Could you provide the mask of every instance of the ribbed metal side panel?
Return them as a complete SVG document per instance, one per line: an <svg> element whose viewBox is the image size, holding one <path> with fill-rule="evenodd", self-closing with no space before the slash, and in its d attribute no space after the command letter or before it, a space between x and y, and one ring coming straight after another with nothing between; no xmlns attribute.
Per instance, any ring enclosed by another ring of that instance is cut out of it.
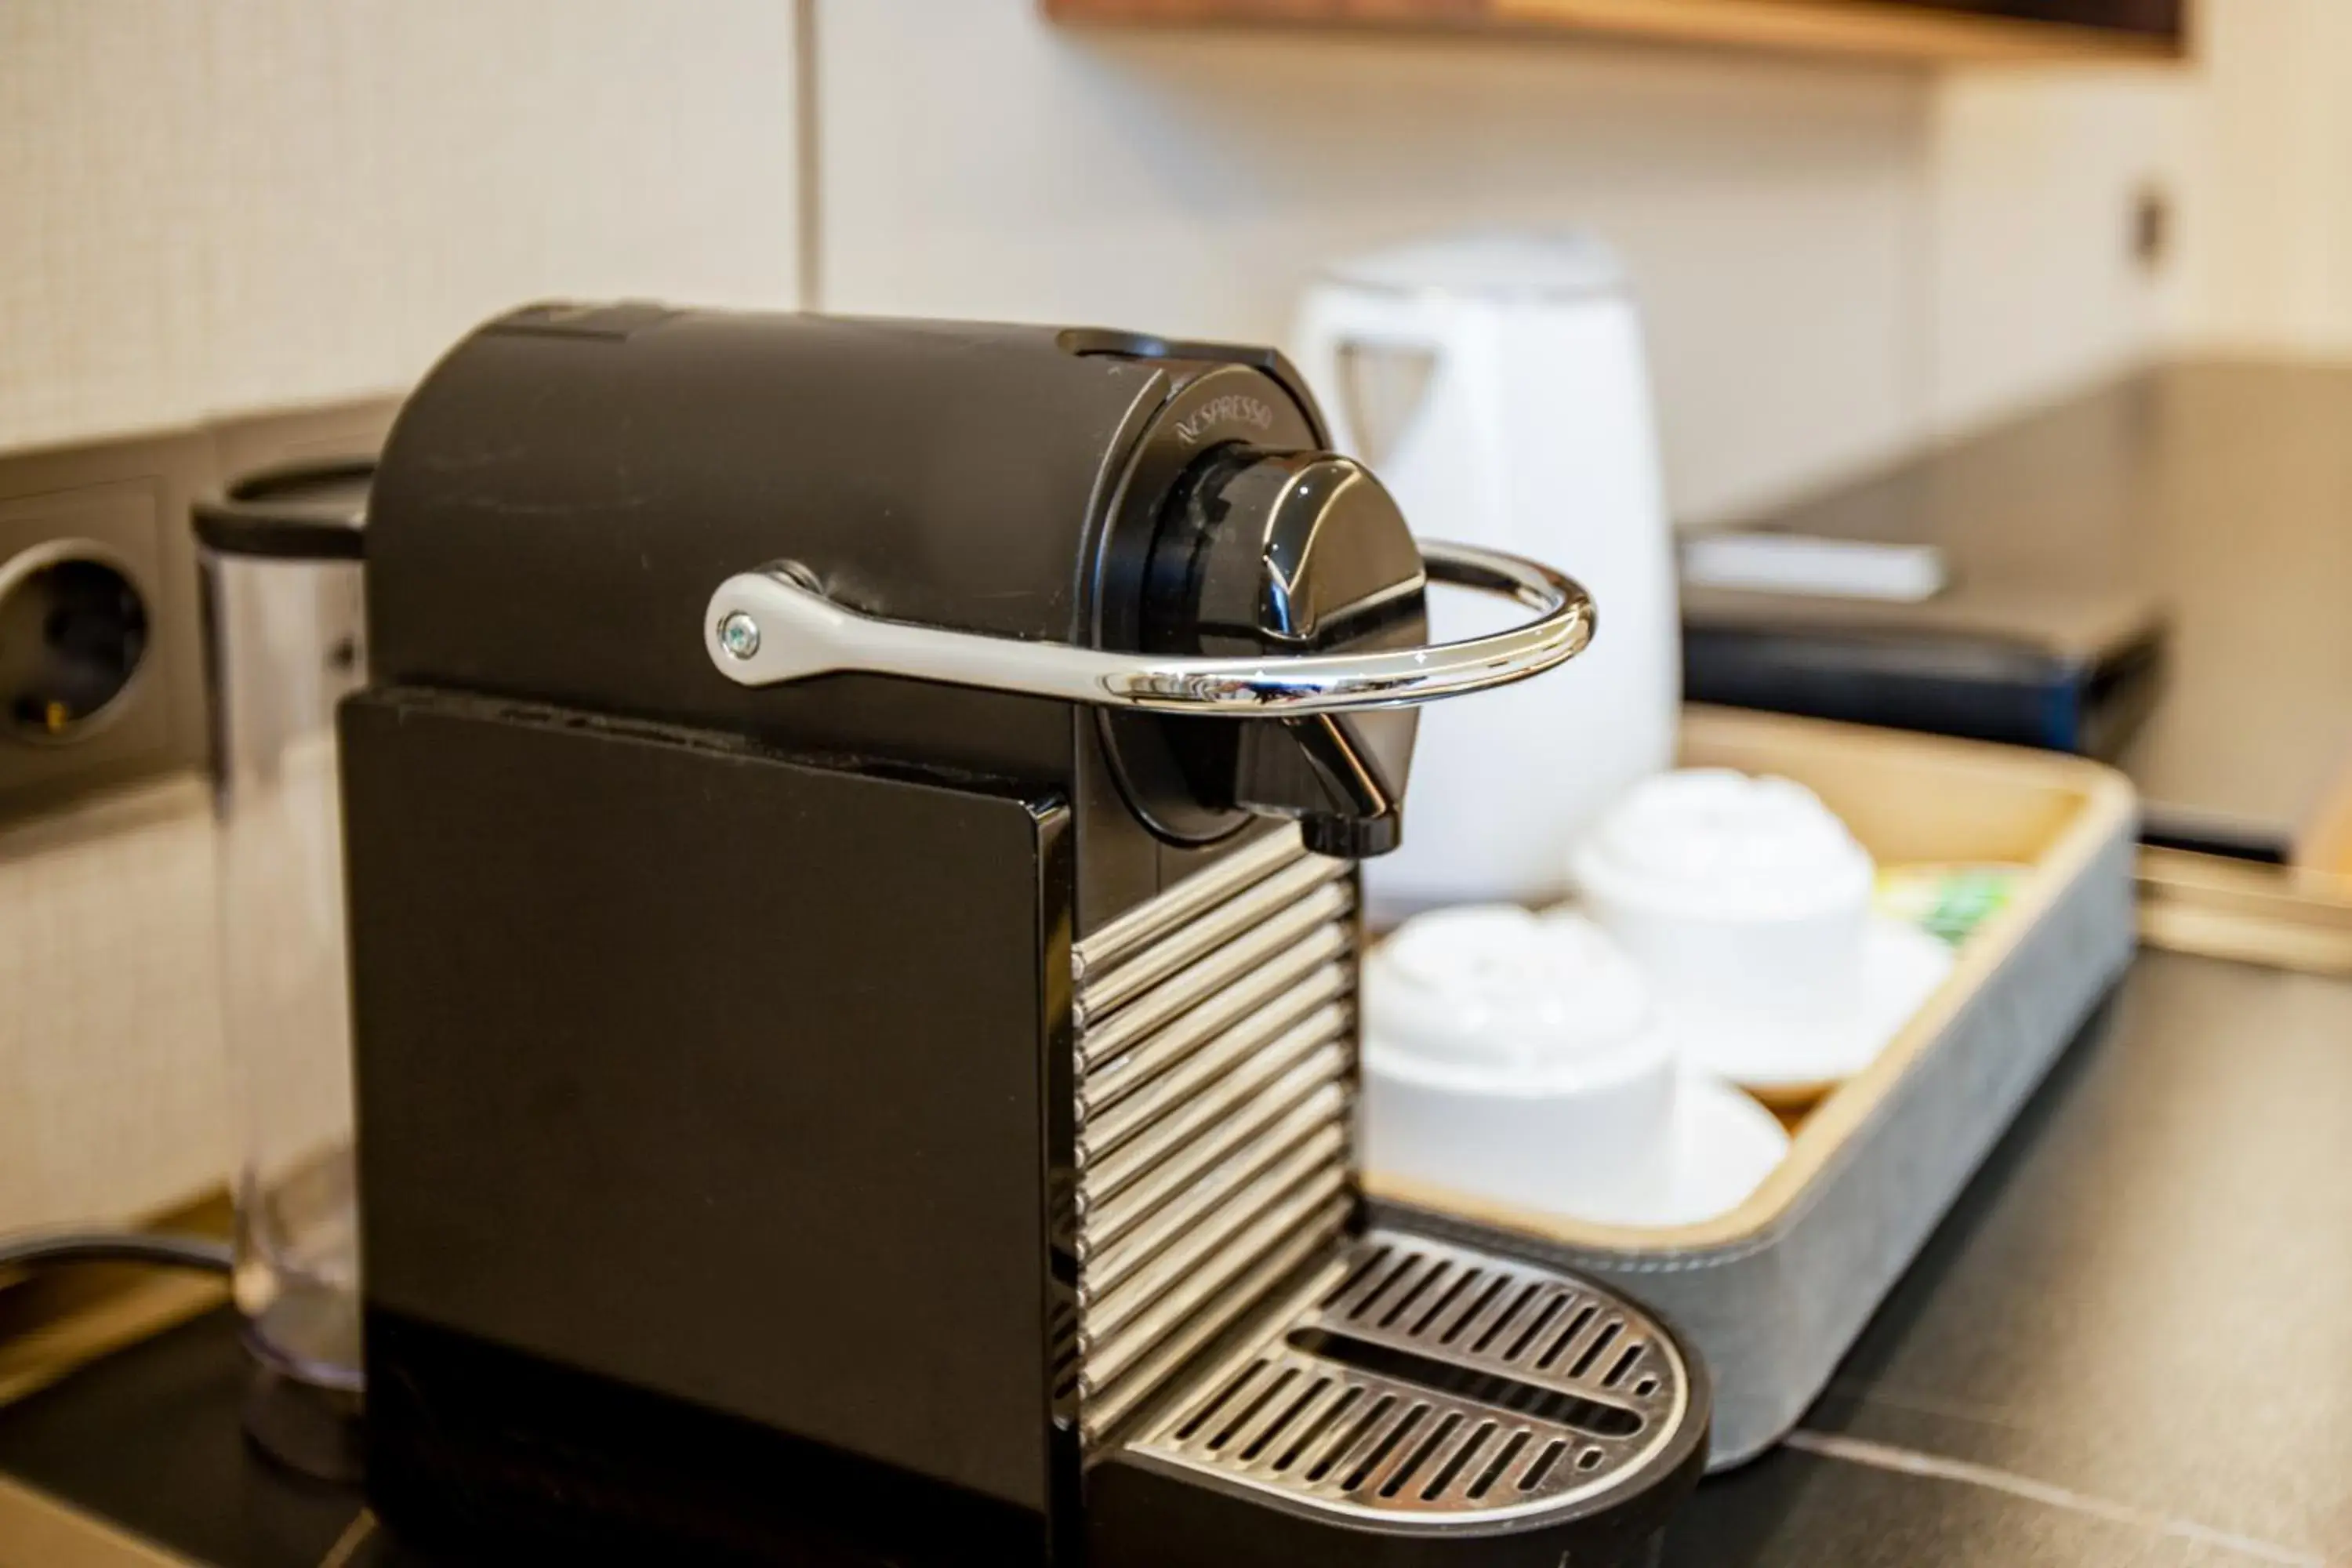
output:
<svg viewBox="0 0 2352 1568"><path fill-rule="evenodd" d="M1091 1443L1140 1405L1186 1358L1243 1316L1340 1232L1354 1202L1349 1146L1353 1085L1355 892L1348 864L1308 855L1288 828L1182 882L1076 945L1076 1279L1069 1359L1084 1437Z"/></svg>

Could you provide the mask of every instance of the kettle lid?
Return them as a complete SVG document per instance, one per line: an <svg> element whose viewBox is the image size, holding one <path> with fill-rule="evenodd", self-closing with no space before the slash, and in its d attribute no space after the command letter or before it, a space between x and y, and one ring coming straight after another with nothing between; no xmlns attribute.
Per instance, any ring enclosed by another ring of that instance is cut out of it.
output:
<svg viewBox="0 0 2352 1568"><path fill-rule="evenodd" d="M1430 292L1511 300L1577 297L1621 292L1626 284L1625 270L1615 250L1591 233L1577 229L1541 230L1483 229L1423 239L1370 253L1336 264L1325 272L1326 279L1343 285L1387 291Z"/></svg>

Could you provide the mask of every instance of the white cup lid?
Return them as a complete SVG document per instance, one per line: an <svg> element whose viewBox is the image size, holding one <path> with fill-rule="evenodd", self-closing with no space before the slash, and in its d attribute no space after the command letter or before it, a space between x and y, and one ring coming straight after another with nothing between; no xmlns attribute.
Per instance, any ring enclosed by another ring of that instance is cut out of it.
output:
<svg viewBox="0 0 2352 1568"><path fill-rule="evenodd" d="M1784 777L1752 777L1729 769L1689 769L1656 775L1634 786L1612 807L1574 853L1574 879L1596 897L1630 896L1710 918L1773 920L1866 901L1874 869L1869 854L1811 789Z"/></svg>
<svg viewBox="0 0 2352 1568"><path fill-rule="evenodd" d="M1432 911L1408 921L1367 957L1362 1004L1367 1041L1391 1064L1459 1069L1480 1080L1498 1078L1566 1089L1581 1081L1610 1081L1647 1068L1665 1054L1647 984L1633 963L1591 921L1573 913L1539 917L1516 905L1473 905Z"/></svg>

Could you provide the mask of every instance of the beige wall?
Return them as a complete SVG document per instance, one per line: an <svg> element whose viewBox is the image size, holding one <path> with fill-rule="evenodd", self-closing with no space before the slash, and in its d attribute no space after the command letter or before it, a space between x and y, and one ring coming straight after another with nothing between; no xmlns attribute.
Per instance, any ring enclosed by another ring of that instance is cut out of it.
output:
<svg viewBox="0 0 2352 1568"><path fill-rule="evenodd" d="M2194 194L2186 255L2189 293L2181 327L2191 340L2222 350L2342 356L2352 353L2352 6L2340 0L2207 0L2204 61L2185 120Z"/></svg>
<svg viewBox="0 0 2352 1568"><path fill-rule="evenodd" d="M2189 195L2188 116L2194 79L2178 69L2079 68L1954 72L1937 84L1929 171L1934 237L1924 292L1928 305L1933 436L1957 434L2142 360L2179 327L2185 303L2179 264L2144 268L2132 251L2134 209L2143 188L2161 192L2178 212Z"/></svg>
<svg viewBox="0 0 2352 1568"><path fill-rule="evenodd" d="M1627 253L1647 309L1673 502L1684 514L1718 513L1884 457L1925 429L1933 79L1915 72L1576 43L1081 32L1045 26L1028 0L828 0L819 26L824 302L844 310L1099 321L1182 332L1280 341L1299 288L1321 260L1402 237L1468 223L1591 224Z"/></svg>
<svg viewBox="0 0 2352 1568"><path fill-rule="evenodd" d="M788 303L794 298L791 0L64 0L0 2L0 449L181 423L200 416L403 387L465 326L532 296L647 292L723 301Z"/></svg>
<svg viewBox="0 0 2352 1568"><path fill-rule="evenodd" d="M1474 223L1590 223L1628 252L1648 308L1675 506L1687 519L1738 512L2107 372L2173 337L2269 346L2352 348L2352 10L2331 0L2209 0L2206 70L1922 71L1597 44L1080 32L1046 26L1031 0L819 0L826 303L843 309L1121 321L1237 336L1280 337L1299 284L1320 259L1403 236ZM0 449L404 385L469 321L521 298L569 292L782 304L796 298L792 0L8 0L0 28ZM2171 190L2182 216L2181 266L2170 279L2143 277L2125 254L2131 195L2151 179Z"/></svg>
<svg viewBox="0 0 2352 1568"><path fill-rule="evenodd" d="M2212 111L2212 72L2151 67L1924 70L1570 42L1078 31L1045 26L1030 0L824 0L819 37L825 302L841 309L1130 321L1174 331L1279 339L1299 288L1319 260L1406 236L1481 223L1586 223L1627 252L1647 308L1674 509L1686 521L1739 513L2107 375L2186 336L2203 341L2230 290L2283 308L2272 274L2294 268L2306 294L2329 228L2251 258L2232 208L2269 199L2242 173L2288 130ZM2352 25L2338 0L2213 0L2224 93L2260 96L2262 69L2240 61L2292 20L2298 47ZM2182 236L2176 262L2150 272L2130 252L2133 205L2145 186L2170 198ZM2305 146L2302 210L2352 142L2337 136L2326 153ZM2305 142L2328 108L2306 92L2291 115ZM2221 255L2216 286L2200 289L2192 258ZM2211 179L2208 142L2233 163L2229 179Z"/></svg>
<svg viewBox="0 0 2352 1568"><path fill-rule="evenodd" d="M2185 70L1996 70L1952 74L1938 83L1934 118L1934 396L1939 431L1965 428L2155 349L2341 358L2352 354L2352 7L2338 0L2201 0L2195 64ZM2135 190L2154 183L2172 200L2176 257L2160 277L2140 273L2119 243Z"/></svg>
<svg viewBox="0 0 2352 1568"><path fill-rule="evenodd" d="M1586 222L1628 252L1648 308L1674 507L1686 521L1748 510L1916 443L1963 433L2170 349L2352 354L2352 6L2340 0L2203 0L2192 67L2004 67L1937 73L1591 44L1082 32L1046 27L1028 0L824 0L821 35L827 300L842 308L1129 321L1182 331L1278 338L1298 286L1320 258L1411 234L1481 222ZM2145 188L2170 204L2172 254L2152 271L2131 255L2132 208Z"/></svg>
<svg viewBox="0 0 2352 1568"><path fill-rule="evenodd" d="M1124 321L1236 336L1279 337L1298 286L1319 259L1406 235L1478 222L1591 224L1629 253L1648 308L1675 510L1688 519L1742 510L2104 374L2169 341L2324 353L2352 350L2352 9L2334 0L2209 0L2200 69L1927 72L1584 43L1086 33L1048 27L1030 0L814 0L820 16L826 302L845 309ZM570 292L782 304L796 298L792 0L6 0L0 30L0 450L404 385L466 324L518 299ZM2166 278L2140 274L2124 247L2132 193L2150 180L2170 191L2180 217L2179 265Z"/></svg>

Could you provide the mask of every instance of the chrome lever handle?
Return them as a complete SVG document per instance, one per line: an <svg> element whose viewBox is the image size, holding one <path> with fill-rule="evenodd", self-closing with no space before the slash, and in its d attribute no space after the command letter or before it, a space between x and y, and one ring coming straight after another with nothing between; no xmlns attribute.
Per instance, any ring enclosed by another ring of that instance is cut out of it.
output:
<svg viewBox="0 0 2352 1568"><path fill-rule="evenodd" d="M883 674L1125 709L1173 714L1285 717L1411 706L1506 685L1542 673L1582 651L1592 637L1595 609L1580 584L1549 567L1507 552L1434 541L1420 545L1430 580L1509 596L1536 613L1535 618L1502 631L1423 647L1302 656L1179 658L1113 652L944 629L870 616L833 601L790 566L730 576L715 591L704 620L707 651L717 669L740 685L761 687L846 672Z"/></svg>

